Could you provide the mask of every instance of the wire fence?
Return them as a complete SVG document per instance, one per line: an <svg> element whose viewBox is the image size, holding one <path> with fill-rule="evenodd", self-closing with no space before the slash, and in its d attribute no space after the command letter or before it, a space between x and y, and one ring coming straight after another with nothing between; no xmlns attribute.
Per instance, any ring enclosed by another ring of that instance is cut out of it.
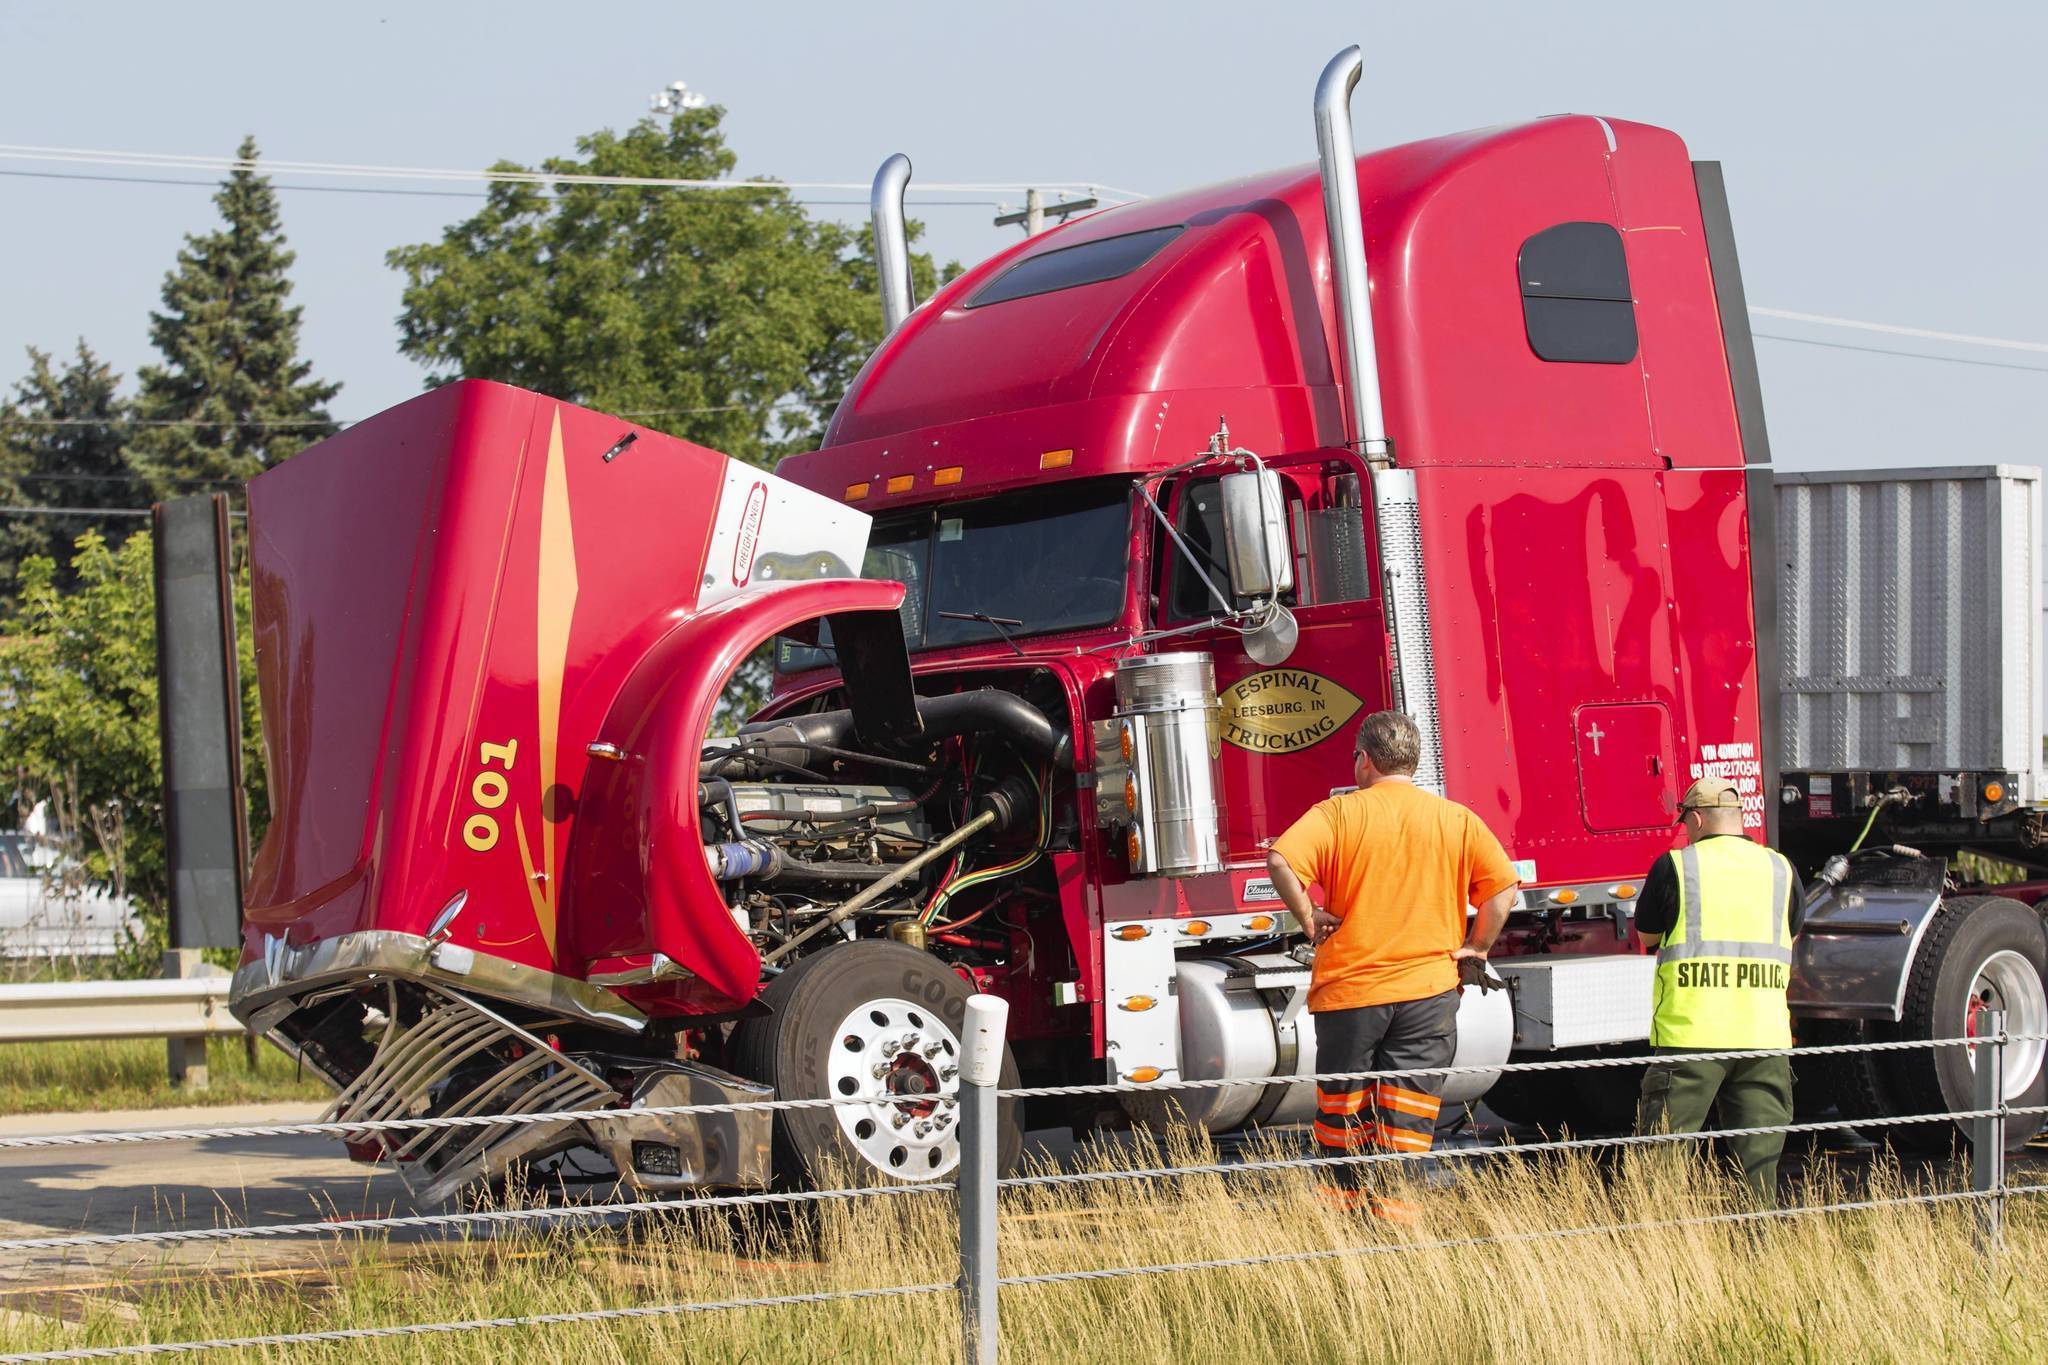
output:
<svg viewBox="0 0 2048 1365"><path fill-rule="evenodd" d="M597 1323L949 1293L960 1296L964 1360L995 1361L998 1295L1005 1289L1478 1247L1810 1218L1907 1206L1964 1206L1973 1210L1975 1243L1987 1259L1999 1255L2009 1200L2048 1193L2048 1182L2011 1183L2003 1161L2010 1123L2048 1113L2048 1105L2011 1105L2002 1087L2006 1049L2011 1043L2048 1041L2039 1035L2007 1033L2001 1011L1983 1012L1974 1037L1687 1054L1693 1060L1873 1053L1965 1047L1975 1050L1975 1093L1970 1107L1869 1119L1839 1118L1774 1125L1394 1151L1385 1150L1001 1176L997 1168L998 1104L1005 1101L1316 1082L1369 1083L1481 1072L1529 1073L1649 1065L1656 1055L1291 1076L997 1089L1006 1008L992 996L972 1000L958 1093L917 1096L916 1103L955 1106L959 1117L960 1158L954 1180L742 1193L335 1220L235 1224L216 1227L0 1239L0 1254L424 1231L480 1235L511 1227L579 1225L657 1215L757 1208L799 1208L843 1200L953 1197L958 1210L961 1268L958 1280L499 1317L30 1352L0 1356L0 1362L77 1360L321 1345L577 1323ZM1002 1275L996 1256L997 1198L1002 1190L1149 1181L1641 1148L1770 1134L1792 1135L1930 1124L1965 1124L1972 1151L1970 1187L1667 1219L1496 1233L1480 1236L1315 1247L1250 1256ZM575 1121L595 1124L657 1115L682 1118L913 1102L835 1096L652 1108L566 1110L527 1114L170 1128L128 1133L89 1132L0 1138L0 1151L320 1135L358 1142L375 1133Z"/></svg>

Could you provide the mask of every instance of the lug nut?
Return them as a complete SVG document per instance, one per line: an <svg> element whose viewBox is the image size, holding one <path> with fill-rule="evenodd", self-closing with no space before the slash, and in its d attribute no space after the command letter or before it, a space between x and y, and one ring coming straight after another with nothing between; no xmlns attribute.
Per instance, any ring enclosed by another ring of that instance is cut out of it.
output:
<svg viewBox="0 0 2048 1365"><path fill-rule="evenodd" d="M871 1069L872 1076L878 1080L886 1078L892 1068L889 1062L883 1061L875 1064Z"/></svg>
<svg viewBox="0 0 2048 1365"><path fill-rule="evenodd" d="M920 1120L914 1130L915 1136L922 1138L928 1136L935 1126L931 1120Z"/></svg>
<svg viewBox="0 0 2048 1365"><path fill-rule="evenodd" d="M900 1130L910 1122L910 1114L899 1112L891 1116L892 1127Z"/></svg>
<svg viewBox="0 0 2048 1365"><path fill-rule="evenodd" d="M933 1058L943 1050L944 1045L941 1040L933 1040L925 1045L922 1049L922 1055L927 1059Z"/></svg>
<svg viewBox="0 0 2048 1365"><path fill-rule="evenodd" d="M939 1075L942 1081L951 1081L958 1075L959 1069L957 1065L947 1065L939 1068Z"/></svg>

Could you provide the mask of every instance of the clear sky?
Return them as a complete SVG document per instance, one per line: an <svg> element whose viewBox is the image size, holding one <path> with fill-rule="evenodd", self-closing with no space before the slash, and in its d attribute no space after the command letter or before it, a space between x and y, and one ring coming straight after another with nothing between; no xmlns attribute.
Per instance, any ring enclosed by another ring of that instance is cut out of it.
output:
<svg viewBox="0 0 2048 1365"><path fill-rule="evenodd" d="M1630 118L1679 130L1697 158L1723 161L1752 304L1982 335L2048 342L2048 80L2048 7L2038 3L1413 4L1121 3L774 5L460 3L100 3L0 0L0 143L226 156L250 132L269 156L295 160L467 168L569 152L577 134L637 119L650 92L679 76L723 105L742 174L865 183L888 152L907 151L921 181L1087 181L1157 193L1314 157L1311 90L1324 61L1348 42L1365 44L1367 73L1353 108L1361 148L1568 110ZM1778 463L1797 468L2044 461L2048 358L1771 321L1758 330L1835 345L1759 339L1765 396ZM67 350L81 334L126 375L148 359L147 316L183 235L213 223L208 187L118 184L0 174L0 383L23 372L22 346ZM343 382L335 415L361 417L417 392L421 372L396 352L399 280L382 262L389 246L427 240L474 208L473 188L441 185L425 196L287 190L282 197L308 354L322 377ZM1016 237L975 204L919 207L937 252L970 263ZM1918 351L2009 368L1880 355L1839 346ZM855 193L814 211L864 219L865 194ZM95 171L0 160L0 171Z"/></svg>

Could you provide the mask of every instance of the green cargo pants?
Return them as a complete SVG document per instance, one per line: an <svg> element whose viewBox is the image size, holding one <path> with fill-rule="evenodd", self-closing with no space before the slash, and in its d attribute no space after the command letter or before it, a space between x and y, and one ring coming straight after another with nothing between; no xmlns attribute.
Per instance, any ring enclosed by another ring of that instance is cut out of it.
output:
<svg viewBox="0 0 2048 1365"><path fill-rule="evenodd" d="M1709 1128L1708 1117L1718 1102L1718 1129L1785 1125L1793 1120L1791 1060L1783 1056L1735 1060L1689 1060L1684 1049L1656 1048L1658 1056L1670 1058L1650 1064L1643 1078L1637 1132L1698 1132ZM1776 1203L1777 1168L1785 1141L1782 1132L1724 1139L1756 1200L1767 1207Z"/></svg>

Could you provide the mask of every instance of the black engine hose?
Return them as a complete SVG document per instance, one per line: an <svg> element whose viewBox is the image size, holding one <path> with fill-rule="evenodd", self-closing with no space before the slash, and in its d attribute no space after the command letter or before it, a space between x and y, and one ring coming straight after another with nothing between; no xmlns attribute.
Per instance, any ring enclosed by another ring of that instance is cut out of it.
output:
<svg viewBox="0 0 2048 1365"><path fill-rule="evenodd" d="M1056 728L1041 710L1012 693L989 688L916 700L916 706L924 727L924 738L934 740L962 734L992 732L1005 737L1023 755L1036 762L1062 766L1071 761L1073 743L1071 734ZM824 751L827 746L842 747L853 737L854 720L850 709L752 723L741 728L742 737L760 737L770 752L787 761L783 748Z"/></svg>

